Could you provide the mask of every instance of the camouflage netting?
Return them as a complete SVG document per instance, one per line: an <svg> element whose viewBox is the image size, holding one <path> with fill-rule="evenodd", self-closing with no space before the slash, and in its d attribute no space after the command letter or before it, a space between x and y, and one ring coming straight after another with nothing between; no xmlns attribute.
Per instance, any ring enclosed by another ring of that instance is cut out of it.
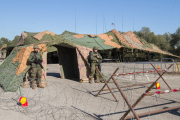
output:
<svg viewBox="0 0 180 120"><path fill-rule="evenodd" d="M113 30L106 33L97 35L83 34L79 34L67 31L64 31L61 35L57 35L49 31L46 31L37 33L25 32L27 35L27 36L24 40L24 45L28 45L41 42L53 42L57 40L60 41L63 39L72 43L74 43L78 45L90 48L92 48L95 46L99 47L99 50L110 50L114 48L119 48L123 47L131 49L136 49L163 54L169 55L171 56L178 57L180 56L176 56L168 52L164 51L160 49L154 45L149 43L135 35L133 32L129 31L123 34L119 33L116 29ZM16 36L14 40L6 47L16 47L17 44L21 36ZM58 51L57 50L54 46L48 46L48 52Z"/></svg>
<svg viewBox="0 0 180 120"><path fill-rule="evenodd" d="M60 35L69 34L74 35L78 34L76 33L70 32L66 30Z"/></svg>
<svg viewBox="0 0 180 120"><path fill-rule="evenodd" d="M120 48L122 47L132 49L137 49L151 52L155 52L158 53L172 56L177 57L179 57L180 56L176 56L168 52L162 50L156 46L147 42L141 38L140 38L133 33L134 32L129 31L123 34L119 33L118 31L114 29L115 30L110 31L106 33L97 35L83 34L77 34L66 31L62 34L61 34L66 40L81 46L86 46L84 47L92 48L95 46L99 47L99 50L110 50L114 48Z"/></svg>
<svg viewBox="0 0 180 120"><path fill-rule="evenodd" d="M88 35L84 35L84 37L78 38L77 38L70 34L64 34L66 35L62 35L65 39L66 40L70 42L74 43L78 45L90 48L94 48L92 47L96 46L100 49L99 50L111 49L115 48L115 47L108 45L104 44L105 40L103 40L98 36L92 37Z"/></svg>
<svg viewBox="0 0 180 120"><path fill-rule="evenodd" d="M53 37L55 34L49 31L45 31L45 33L43 32L38 32L40 33L36 32L35 33L29 32L24 32L28 35L27 36L24 40L24 45L29 45L43 42L46 43L44 42L49 42L53 41ZM16 36L14 39L7 47L16 47L18 43L19 39L20 41L21 36ZM48 47L48 51L46 52L50 52L57 51L56 47L50 46L52 47ZM35 38L37 38L42 38L39 40Z"/></svg>
<svg viewBox="0 0 180 120"><path fill-rule="evenodd" d="M27 63L27 59L28 59L30 54L33 50L33 46L32 45L30 46L23 46L15 47L11 53L6 59L0 66L0 84L4 91L16 91L18 88L20 84L23 80L23 78L25 74L28 70L30 67ZM39 45L38 45L40 49L41 54L42 53L46 51L47 51L46 45L45 44L41 44Z"/></svg>

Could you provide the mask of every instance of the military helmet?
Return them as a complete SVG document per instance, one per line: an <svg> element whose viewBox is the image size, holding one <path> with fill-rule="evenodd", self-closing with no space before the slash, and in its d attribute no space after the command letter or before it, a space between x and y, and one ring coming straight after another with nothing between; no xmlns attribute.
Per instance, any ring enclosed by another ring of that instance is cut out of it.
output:
<svg viewBox="0 0 180 120"><path fill-rule="evenodd" d="M39 46L38 45L34 45L33 49L39 49Z"/></svg>
<svg viewBox="0 0 180 120"><path fill-rule="evenodd" d="M98 50L98 48L99 47L95 46L94 45L93 50Z"/></svg>

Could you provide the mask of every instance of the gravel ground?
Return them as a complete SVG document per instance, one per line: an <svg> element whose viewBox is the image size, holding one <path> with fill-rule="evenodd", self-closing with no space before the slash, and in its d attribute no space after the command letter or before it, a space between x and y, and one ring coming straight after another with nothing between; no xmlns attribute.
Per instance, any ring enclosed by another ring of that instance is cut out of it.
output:
<svg viewBox="0 0 180 120"><path fill-rule="evenodd" d="M56 64L48 64L47 77L47 87L43 89L37 88L34 91L30 88L21 88L22 96L26 96L28 103L28 107L22 107L17 104L20 95L20 91L12 92L8 92L4 93L1 89L0 94L0 119L9 120L18 120L22 119L29 120L91 120L118 120L124 114L128 107L120 94L117 89L113 90L114 95L117 97L118 101L117 103L109 91L103 91L97 98L95 96L104 84L103 83L99 84L79 83L79 82L67 79L61 79L59 72L59 66ZM179 106L180 102L180 97L177 92L168 93L159 95L146 96L135 108L137 114L166 108L175 106ZM136 69L135 72L146 71L153 71L152 66L144 63L144 71L142 64L126 63L128 64L116 63L102 63L102 71L105 75L109 77L114 72L117 67L119 67L118 73L125 73L134 72L134 65ZM151 73L142 73L135 76L131 74L124 76L115 77L115 78L120 86L129 85L154 81L159 77L157 74ZM177 109L166 112L158 114L152 115L151 114L145 117L141 117L140 119L145 120L180 120L180 109ZM125 88L122 89L128 100L132 104L143 94L150 84L140 86ZM180 83L179 79L179 75L172 75L164 74L163 77L172 89L179 88ZM164 83L162 79L159 79L161 90L168 90L168 87ZM115 84L111 81L108 85L112 88L115 88ZM162 65L162 69L166 69L170 64L165 64L167 65ZM172 72L174 68L172 68L167 72ZM157 91L154 87L151 91ZM156 64L156 68L161 65ZM132 115L132 113L129 114Z"/></svg>

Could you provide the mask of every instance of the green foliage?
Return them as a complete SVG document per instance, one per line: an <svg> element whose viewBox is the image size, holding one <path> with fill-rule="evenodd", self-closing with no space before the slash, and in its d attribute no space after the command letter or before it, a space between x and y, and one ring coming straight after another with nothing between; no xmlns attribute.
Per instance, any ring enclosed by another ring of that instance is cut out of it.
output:
<svg viewBox="0 0 180 120"><path fill-rule="evenodd" d="M0 41L0 49L3 45Z"/></svg>
<svg viewBox="0 0 180 120"><path fill-rule="evenodd" d="M170 49L170 44L163 35L158 35L156 36L157 42L154 44L157 45L159 48L160 46L160 49L167 51L171 50Z"/></svg>
<svg viewBox="0 0 180 120"><path fill-rule="evenodd" d="M0 39L0 49L3 45L4 44L9 45L11 41L8 39L3 37L1 38Z"/></svg>
<svg viewBox="0 0 180 120"><path fill-rule="evenodd" d="M172 40L170 42L171 45L175 47L176 45L176 47L180 46L179 42L180 44L180 27L179 27L174 34L170 35L172 36Z"/></svg>
<svg viewBox="0 0 180 120"><path fill-rule="evenodd" d="M141 38L142 39L137 38L145 45L145 47L151 48L152 50L152 46L149 44L147 43L151 43L157 46L161 49L167 51L169 51L171 48L169 41L172 39L170 34L168 33L163 34L165 35L155 35L153 31L152 33L148 27L141 27L143 28L139 31L134 31L134 35L135 34Z"/></svg>
<svg viewBox="0 0 180 120"><path fill-rule="evenodd" d="M163 34L164 37L169 43L172 39L172 34L168 32L167 32Z"/></svg>
<svg viewBox="0 0 180 120"><path fill-rule="evenodd" d="M14 40L13 40L9 43L8 47L16 47L17 44L20 38L20 36L15 36Z"/></svg>
<svg viewBox="0 0 180 120"><path fill-rule="evenodd" d="M170 52L176 55L179 55L180 51L180 26L176 31L175 33L171 34L171 38L172 37L170 41L170 43L171 47Z"/></svg>
<svg viewBox="0 0 180 120"><path fill-rule="evenodd" d="M140 29L140 34L141 34L143 39L147 40L149 35L151 34L151 30L147 27L142 27L141 31Z"/></svg>

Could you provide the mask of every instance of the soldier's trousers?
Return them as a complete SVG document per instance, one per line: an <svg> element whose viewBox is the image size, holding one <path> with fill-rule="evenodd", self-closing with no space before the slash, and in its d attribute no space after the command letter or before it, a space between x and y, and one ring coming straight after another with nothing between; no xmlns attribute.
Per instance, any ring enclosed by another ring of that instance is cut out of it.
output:
<svg viewBox="0 0 180 120"><path fill-rule="evenodd" d="M94 78L94 74L96 76L96 80L99 80L99 74L95 67L96 65L91 65L91 73L90 77L93 78ZM99 66L97 66L97 67L98 67Z"/></svg>
<svg viewBox="0 0 180 120"><path fill-rule="evenodd" d="M42 68L40 67L32 67L31 71L31 75L32 83L35 83L36 76L38 80L37 79L37 83L41 82L42 70Z"/></svg>

